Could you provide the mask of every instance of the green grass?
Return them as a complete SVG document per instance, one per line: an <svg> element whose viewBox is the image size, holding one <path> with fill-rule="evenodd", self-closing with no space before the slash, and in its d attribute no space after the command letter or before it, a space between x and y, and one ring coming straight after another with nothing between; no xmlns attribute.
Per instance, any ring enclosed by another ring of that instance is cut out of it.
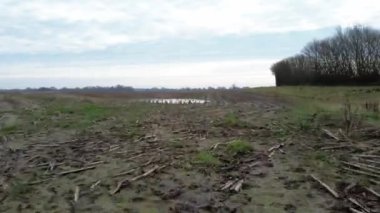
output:
<svg viewBox="0 0 380 213"><path fill-rule="evenodd" d="M108 108L94 103L69 103L71 104L64 105L52 106L47 109L47 113L51 115L62 114L77 115L82 117L85 119L90 120L94 120L105 116L108 110Z"/></svg>
<svg viewBox="0 0 380 213"><path fill-rule="evenodd" d="M107 118L110 114L110 109L104 106L102 106L92 103L76 103L78 104L59 106L55 108L48 109L48 115L53 116L57 116L58 118L55 123L58 127L71 129L71 128L75 129L79 129L84 128L91 126L95 122Z"/></svg>
<svg viewBox="0 0 380 213"><path fill-rule="evenodd" d="M169 141L169 146L175 148L183 148L184 146L183 142L177 139L173 139Z"/></svg>
<svg viewBox="0 0 380 213"><path fill-rule="evenodd" d="M224 124L227 126L238 126L240 122L239 118L234 114L233 113L229 113L224 117L223 121L223 125Z"/></svg>
<svg viewBox="0 0 380 213"><path fill-rule="evenodd" d="M77 133L87 132L99 128L106 128L110 130L113 136L123 139L135 139L144 135L144 129L141 129L141 124L145 118L149 118L150 114L153 110L159 110L161 106L143 103L114 103L89 101L76 98L35 96L36 100L40 103L40 107L34 108L27 108L16 111L19 118L16 126L3 129L0 129L0 135L6 135L11 134L15 131L22 131L27 134L34 134L37 132L42 132L54 129L60 129L71 132L73 129Z"/></svg>
<svg viewBox="0 0 380 213"><path fill-rule="evenodd" d="M13 199L21 199L25 197L27 193L29 193L34 189L31 186L25 183L23 183L17 180L12 183L9 190L9 196Z"/></svg>
<svg viewBox="0 0 380 213"><path fill-rule="evenodd" d="M0 129L0 134L3 135L8 135L13 133L19 129L18 125L15 124L13 125L6 126Z"/></svg>
<svg viewBox="0 0 380 213"><path fill-rule="evenodd" d="M229 127L239 127L243 128L248 126L246 122L242 121L235 113L227 113L219 123L217 123L218 126Z"/></svg>
<svg viewBox="0 0 380 213"><path fill-rule="evenodd" d="M364 113L364 115L363 115L368 121L374 123L378 123L376 124L380 123L380 113L371 112L369 113Z"/></svg>
<svg viewBox="0 0 380 213"><path fill-rule="evenodd" d="M219 159L217 158L211 153L207 151L200 151L196 156L194 160L194 164L195 163L199 165L205 166L209 166L213 167L219 165L220 163Z"/></svg>
<svg viewBox="0 0 380 213"><path fill-rule="evenodd" d="M271 87L250 89L251 92L279 98L279 99L291 104L291 109L281 115L288 117L290 122L295 123L298 127L299 130L309 131L317 128L327 122L338 124L342 122L343 120L344 103L349 102L356 117L363 117L365 121L380 125L380 112L369 112L364 106L366 102L371 102L380 103L380 86L374 87L329 87L323 86L319 87L315 86L286 86L284 87Z"/></svg>
<svg viewBox="0 0 380 213"><path fill-rule="evenodd" d="M83 115L84 119L91 121L95 121L95 120L104 118L105 117L109 114L109 109L105 107L96 105L94 104L86 104L80 109L79 113Z"/></svg>
<svg viewBox="0 0 380 213"><path fill-rule="evenodd" d="M324 151L315 151L313 152L308 154L308 155L305 161L308 165L315 169L320 170L325 170L327 171L335 168L338 166L339 162L334 156Z"/></svg>
<svg viewBox="0 0 380 213"><path fill-rule="evenodd" d="M126 116L124 118L128 121L132 122L136 122L137 120L141 121L143 119L147 117L149 117L151 111L155 109L160 109L160 107L165 108L163 107L168 107L164 105L158 106L152 104L146 103L131 103L125 106L121 107L120 107L114 110L118 111L118 115L119 115L121 114Z"/></svg>
<svg viewBox="0 0 380 213"><path fill-rule="evenodd" d="M271 87L255 88L250 91L264 94L281 97L291 97L294 99L324 100L330 103L339 103L343 102L347 98L351 100L360 102L365 100L378 99L380 92L380 86L366 87L354 87L346 86L348 87L340 86L335 87L323 86L286 86L282 87Z"/></svg>
<svg viewBox="0 0 380 213"><path fill-rule="evenodd" d="M229 143L228 142L227 148L227 152L233 155L241 154L245 154L250 152L254 149L253 148L251 145L251 144L244 140L238 139L236 140L234 140Z"/></svg>

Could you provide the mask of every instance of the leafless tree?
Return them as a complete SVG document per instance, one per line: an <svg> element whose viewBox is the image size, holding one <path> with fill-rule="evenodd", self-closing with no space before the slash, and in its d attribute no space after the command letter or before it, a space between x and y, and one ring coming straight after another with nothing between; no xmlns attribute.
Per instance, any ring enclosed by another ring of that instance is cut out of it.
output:
<svg viewBox="0 0 380 213"><path fill-rule="evenodd" d="M276 78L276 83L278 86L285 85L301 85L305 84L320 85L351 85L380 84L380 31L372 28L358 25L344 30L338 28L334 36L321 40L315 40L306 45L300 54L295 56L284 59L272 65L271 69Z"/></svg>

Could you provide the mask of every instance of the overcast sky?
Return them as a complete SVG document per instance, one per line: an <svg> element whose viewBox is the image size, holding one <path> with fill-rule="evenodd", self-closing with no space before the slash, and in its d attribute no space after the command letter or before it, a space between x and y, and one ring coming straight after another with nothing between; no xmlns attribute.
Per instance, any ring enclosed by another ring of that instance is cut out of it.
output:
<svg viewBox="0 0 380 213"><path fill-rule="evenodd" d="M274 61L297 53L309 41L331 35L339 24L344 27L359 24L380 27L380 3L376 0L244 0L72 0L0 0L0 88L17 88L46 86L67 87L122 84L138 87L188 87L229 86L233 84L240 86L269 86L275 84L269 68Z"/></svg>

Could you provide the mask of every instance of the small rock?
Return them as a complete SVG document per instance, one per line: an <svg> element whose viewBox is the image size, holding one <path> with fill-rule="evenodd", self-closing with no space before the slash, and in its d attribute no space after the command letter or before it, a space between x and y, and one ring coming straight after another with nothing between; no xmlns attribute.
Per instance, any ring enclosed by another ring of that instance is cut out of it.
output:
<svg viewBox="0 0 380 213"><path fill-rule="evenodd" d="M161 198L164 200L174 199L175 198L182 194L182 190L180 189L172 189L170 190L166 193L163 194Z"/></svg>
<svg viewBox="0 0 380 213"><path fill-rule="evenodd" d="M286 204L284 208L285 211L289 213L295 213L297 208L292 204Z"/></svg>
<svg viewBox="0 0 380 213"><path fill-rule="evenodd" d="M298 167L294 169L294 172L299 173L303 173L307 171L305 169L301 167Z"/></svg>

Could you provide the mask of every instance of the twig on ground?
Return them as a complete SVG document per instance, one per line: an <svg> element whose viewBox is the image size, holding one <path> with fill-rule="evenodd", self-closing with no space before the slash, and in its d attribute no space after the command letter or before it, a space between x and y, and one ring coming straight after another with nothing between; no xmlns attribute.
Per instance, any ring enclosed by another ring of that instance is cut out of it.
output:
<svg viewBox="0 0 380 213"><path fill-rule="evenodd" d="M344 193L347 195L350 193L348 192L358 184L356 183L352 183L350 184L344 189Z"/></svg>
<svg viewBox="0 0 380 213"><path fill-rule="evenodd" d="M276 151L274 150L267 156L270 158L274 155Z"/></svg>
<svg viewBox="0 0 380 213"><path fill-rule="evenodd" d="M131 181L135 181L147 176L149 176L149 175L157 170L160 170L166 167L166 165L159 167L161 166L156 165L154 168L148 171L141 175L135 177L131 179Z"/></svg>
<svg viewBox="0 0 380 213"><path fill-rule="evenodd" d="M113 177L117 177L122 176L133 173L136 169L135 168L130 170L129 170L125 172L120 173L113 176Z"/></svg>
<svg viewBox="0 0 380 213"><path fill-rule="evenodd" d="M57 144L34 144L31 146L36 147L58 147L61 145Z"/></svg>
<svg viewBox="0 0 380 213"><path fill-rule="evenodd" d="M275 145L269 148L268 151L269 152L271 152L281 148L284 146L284 143L280 143L282 144Z"/></svg>
<svg viewBox="0 0 380 213"><path fill-rule="evenodd" d="M147 154L148 153L143 153L136 155L126 159L126 160L130 160L141 157Z"/></svg>
<svg viewBox="0 0 380 213"><path fill-rule="evenodd" d="M366 161L364 162L375 164L380 165L380 161L375 161L367 159L359 159L359 161Z"/></svg>
<svg viewBox="0 0 380 213"><path fill-rule="evenodd" d="M360 208L365 212L370 213L370 209L357 201L356 199L352 198L348 198L349 201L353 204Z"/></svg>
<svg viewBox="0 0 380 213"><path fill-rule="evenodd" d="M238 181L233 188L236 192L239 192L241 189L244 182L244 180L242 179Z"/></svg>
<svg viewBox="0 0 380 213"><path fill-rule="evenodd" d="M340 145L336 146L332 146L326 147L322 147L321 150L329 150L338 149L349 148L353 146L351 145Z"/></svg>
<svg viewBox="0 0 380 213"><path fill-rule="evenodd" d="M349 137L344 133L342 129L339 129L338 133L347 141L350 141Z"/></svg>
<svg viewBox="0 0 380 213"><path fill-rule="evenodd" d="M61 142L57 142L57 144L63 144L76 142L80 141L76 139L74 140L67 141Z"/></svg>
<svg viewBox="0 0 380 213"><path fill-rule="evenodd" d="M148 176L154 172L158 170L160 170L165 167L166 167L166 165L159 167L161 166L156 165L150 170L141 175L135 177L131 179L124 179L120 181L119 182L117 186L111 193L113 195L120 191L120 190L124 184L136 181L144 177Z"/></svg>
<svg viewBox="0 0 380 213"><path fill-rule="evenodd" d="M142 167L147 166L152 163L155 158L153 156L150 160L142 165L141 164Z"/></svg>
<svg viewBox="0 0 380 213"><path fill-rule="evenodd" d="M26 162L30 162L37 158L42 157L43 156L37 155L35 156L34 156L28 159ZM43 158L45 158L44 156Z"/></svg>
<svg viewBox="0 0 380 213"><path fill-rule="evenodd" d="M369 158L379 158L380 160L380 156L376 155L369 155L361 154L359 155L355 155L356 157Z"/></svg>
<svg viewBox="0 0 380 213"><path fill-rule="evenodd" d="M54 162L49 162L49 170L52 171L53 171L56 166L56 163Z"/></svg>
<svg viewBox="0 0 380 213"><path fill-rule="evenodd" d="M380 175L378 175L371 173L359 170L356 170L345 167L343 167L341 168L347 171L354 172L352 173L360 174L368 176L375 178L379 178L380 180Z"/></svg>
<svg viewBox="0 0 380 213"><path fill-rule="evenodd" d="M379 168L368 166L370 165L360 164L356 164L343 161L342 162L342 163L349 166L354 167L358 169L365 170L365 171L380 175L380 170L377 169Z"/></svg>
<svg viewBox="0 0 380 213"><path fill-rule="evenodd" d="M254 167L258 166L262 163L260 161L255 161L257 162L254 162L249 165L247 166L251 168Z"/></svg>
<svg viewBox="0 0 380 213"><path fill-rule="evenodd" d="M227 180L227 184L226 182L223 187L220 189L223 191L228 189L237 181L235 180L229 180L228 182Z"/></svg>
<svg viewBox="0 0 380 213"><path fill-rule="evenodd" d="M110 146L109 151L110 152L114 151L120 148L120 146L118 145L113 145L115 146Z"/></svg>
<svg viewBox="0 0 380 213"><path fill-rule="evenodd" d="M101 183L101 180L98 180L98 181L91 185L90 189L92 190Z"/></svg>
<svg viewBox="0 0 380 213"><path fill-rule="evenodd" d="M349 208L349 210L353 213L366 213L361 211L360 211L353 208Z"/></svg>
<svg viewBox="0 0 380 213"><path fill-rule="evenodd" d="M340 197L339 194L330 187L315 176L311 174L310 176L322 186L332 195L333 195L333 197L338 199Z"/></svg>
<svg viewBox="0 0 380 213"><path fill-rule="evenodd" d="M327 129L322 129L322 130L325 134L331 138L335 139L336 141L340 141L340 138Z"/></svg>
<svg viewBox="0 0 380 213"><path fill-rule="evenodd" d="M212 146L211 146L210 150L218 149L216 148L222 143L220 142L217 143Z"/></svg>
<svg viewBox="0 0 380 213"><path fill-rule="evenodd" d="M284 154L285 153L284 150L280 149L284 147L284 143L280 143L282 144L278 144L273 146L268 149L269 154L268 157L270 158L275 154L276 150L278 150L282 153Z"/></svg>
<svg viewBox="0 0 380 213"><path fill-rule="evenodd" d="M94 169L97 167L95 166L89 166L91 167L86 167L72 170L68 171L66 171L56 174L59 176L63 176L68 174L80 172L88 170Z"/></svg>
<svg viewBox="0 0 380 213"><path fill-rule="evenodd" d="M375 196L375 197L380 198L380 193L377 192L372 189L373 188L366 187L365 189L370 193Z"/></svg>
<svg viewBox="0 0 380 213"><path fill-rule="evenodd" d="M88 163L85 165L89 166L92 166L105 163L104 161L97 161L95 162Z"/></svg>
<svg viewBox="0 0 380 213"><path fill-rule="evenodd" d="M0 197L0 203L1 203L8 197L8 193L4 193L2 197Z"/></svg>
<svg viewBox="0 0 380 213"><path fill-rule="evenodd" d="M80 189L79 186L76 186L74 194L74 202L77 203L78 202Z"/></svg>
<svg viewBox="0 0 380 213"><path fill-rule="evenodd" d="M49 178L45 179L36 181L26 183L29 185L36 185L42 183L43 183L52 179L53 178Z"/></svg>
<svg viewBox="0 0 380 213"><path fill-rule="evenodd" d="M369 183L370 182L376 185L380 185L380 182L376 180L373 179L369 179Z"/></svg>

